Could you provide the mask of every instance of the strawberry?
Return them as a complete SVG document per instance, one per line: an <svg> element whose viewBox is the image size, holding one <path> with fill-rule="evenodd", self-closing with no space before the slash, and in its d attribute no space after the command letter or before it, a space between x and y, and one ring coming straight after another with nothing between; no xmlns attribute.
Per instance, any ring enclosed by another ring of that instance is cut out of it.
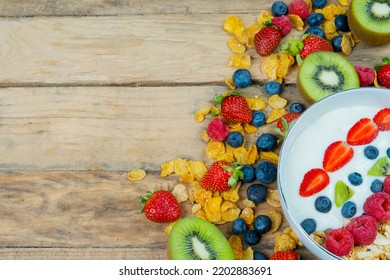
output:
<svg viewBox="0 0 390 280"><path fill-rule="evenodd" d="M390 57L389 57L382 59L383 65L375 67L375 70L377 70L377 76L379 83L383 86L387 88L390 88Z"/></svg>
<svg viewBox="0 0 390 280"><path fill-rule="evenodd" d="M385 109L381 109L374 117L373 120L377 125L380 131L386 131L390 130L390 108L383 108Z"/></svg>
<svg viewBox="0 0 390 280"><path fill-rule="evenodd" d="M297 252L293 251L289 250L291 251L278 251L273 254L270 258L270 260L298 260L299 258L299 256Z"/></svg>
<svg viewBox="0 0 390 280"><path fill-rule="evenodd" d="M217 161L212 163L200 181L200 185L207 190L223 192L229 190L233 186L235 186L238 181L243 178L243 173L238 166L229 162L223 161Z"/></svg>
<svg viewBox="0 0 390 280"><path fill-rule="evenodd" d="M326 171L331 172L335 171L339 169L349 162L352 158L354 154L354 152L351 146L347 143L343 141L336 141L329 145L325 152L323 162L323 167Z"/></svg>
<svg viewBox="0 0 390 280"><path fill-rule="evenodd" d="M331 44L326 40L321 37L314 35L305 34L301 40L293 39L288 40L285 44L283 44L280 48L281 53L285 53L290 54L295 56L298 64L299 66L302 62L310 53L322 51L328 51L332 52L333 48Z"/></svg>
<svg viewBox="0 0 390 280"><path fill-rule="evenodd" d="M296 120L301 114L302 113L294 112L291 112L287 113L281 118L277 121L277 127L283 132L285 129L286 128L284 124L283 126L283 118L287 123L287 125L291 125L293 124L292 122Z"/></svg>
<svg viewBox="0 0 390 280"><path fill-rule="evenodd" d="M318 168L313 168L306 173L300 185L299 194L303 197L308 197L319 192L329 185L330 181L330 180L329 176L325 170Z"/></svg>
<svg viewBox="0 0 390 280"><path fill-rule="evenodd" d="M376 137L378 135L379 129L377 124L372 120L368 118L362 118L352 126L347 135L347 143L351 145L363 145L371 143Z"/></svg>
<svg viewBox="0 0 390 280"><path fill-rule="evenodd" d="M254 43L255 49L258 55L261 56L267 56L270 54L278 47L281 40L281 34L278 28L268 21L263 28L255 34L254 39Z"/></svg>
<svg viewBox="0 0 390 280"><path fill-rule="evenodd" d="M215 102L220 103L220 113L227 121L235 123L250 123L252 120L252 113L247 102L245 98L241 96L238 92L232 91L226 96L219 96L215 98Z"/></svg>
<svg viewBox="0 0 390 280"><path fill-rule="evenodd" d="M178 220L181 214L181 207L178 201L174 195L170 192L166 190L159 190L152 193L149 191L143 196L140 197L141 204L143 205L143 211L147 219L154 222L161 223L169 223Z"/></svg>

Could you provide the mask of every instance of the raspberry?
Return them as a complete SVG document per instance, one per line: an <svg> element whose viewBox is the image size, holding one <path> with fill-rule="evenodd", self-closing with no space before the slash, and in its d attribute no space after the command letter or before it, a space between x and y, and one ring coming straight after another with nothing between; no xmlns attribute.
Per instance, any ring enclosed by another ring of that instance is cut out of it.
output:
<svg viewBox="0 0 390 280"><path fill-rule="evenodd" d="M369 68L370 67L356 65L355 68L359 77L361 87L367 87L371 85L374 81L375 77L375 73L373 69Z"/></svg>
<svg viewBox="0 0 390 280"><path fill-rule="evenodd" d="M288 34L289 34L292 29L292 24L290 20L287 16L283 15L284 16L276 17L272 18L271 20L272 24L278 28L280 32L282 37L284 37Z"/></svg>
<svg viewBox="0 0 390 280"><path fill-rule="evenodd" d="M302 20L303 21L305 21L307 17L308 17L310 13L308 5L304 0L295 0L289 5L288 10L289 14L295 14L299 16Z"/></svg>
<svg viewBox="0 0 390 280"><path fill-rule="evenodd" d="M376 239L377 231L377 223L375 218L371 216L367 215L363 215L353 219L346 227L346 228L352 235L354 239L354 242L359 245L369 245Z"/></svg>
<svg viewBox="0 0 390 280"><path fill-rule="evenodd" d="M373 216L378 222L383 222L389 220L390 220L390 194L386 192L377 192L368 197L363 206L363 209L367 215Z"/></svg>
<svg viewBox="0 0 390 280"><path fill-rule="evenodd" d="M330 230L325 240L325 247L332 253L338 256L344 256L346 255L353 249L354 245L354 239L352 235L347 229L343 228L337 228L339 229L334 229Z"/></svg>
<svg viewBox="0 0 390 280"><path fill-rule="evenodd" d="M383 182L383 191L390 194L390 175L388 176L386 176Z"/></svg>
<svg viewBox="0 0 390 280"><path fill-rule="evenodd" d="M228 126L221 118L217 117L213 119L212 120L207 127L207 134L212 140L221 141L225 140L229 134L229 128Z"/></svg>

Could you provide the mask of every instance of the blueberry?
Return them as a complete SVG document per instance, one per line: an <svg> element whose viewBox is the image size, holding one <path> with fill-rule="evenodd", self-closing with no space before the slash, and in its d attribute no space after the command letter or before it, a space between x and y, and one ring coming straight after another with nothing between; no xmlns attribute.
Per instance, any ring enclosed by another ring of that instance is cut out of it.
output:
<svg viewBox="0 0 390 280"><path fill-rule="evenodd" d="M370 189L373 193L380 192L383 190L383 185L382 181L378 180L380 179L376 179L373 181L372 182L370 186Z"/></svg>
<svg viewBox="0 0 390 280"><path fill-rule="evenodd" d="M312 0L312 4L314 8L324 8L326 6L327 2L327 0Z"/></svg>
<svg viewBox="0 0 390 280"><path fill-rule="evenodd" d="M311 233L315 232L316 228L316 222L315 220L311 218L306 218L308 219L303 220L300 225L301 225L305 232L310 235Z"/></svg>
<svg viewBox="0 0 390 280"><path fill-rule="evenodd" d="M280 1L277 1L273 3L271 9L272 14L276 17L281 17L279 16L286 15L288 12L288 7L284 2Z"/></svg>
<svg viewBox="0 0 390 280"><path fill-rule="evenodd" d="M257 166L255 169L255 175L257 180L261 183L265 184L269 184L273 182L276 179L277 171L276 167L271 163L266 161L264 161L257 165Z"/></svg>
<svg viewBox="0 0 390 280"><path fill-rule="evenodd" d="M266 122L266 117L264 112L260 111L254 111L252 114L252 122L251 124L256 127L258 127L263 126Z"/></svg>
<svg viewBox="0 0 390 280"><path fill-rule="evenodd" d="M343 49L341 47L342 37L344 36L340 35L338 35L334 37L331 42L333 48L335 52L339 52Z"/></svg>
<svg viewBox="0 0 390 280"><path fill-rule="evenodd" d="M369 159L376 159L379 154L379 150L374 146L366 146L364 149L364 155Z"/></svg>
<svg viewBox="0 0 390 280"><path fill-rule="evenodd" d="M239 235L243 233L247 230L247 226L245 220L242 218L238 218L234 220L232 224L232 232L235 234Z"/></svg>
<svg viewBox="0 0 390 280"><path fill-rule="evenodd" d="M357 210L356 205L355 203L351 201L347 201L342 207L341 212L344 218L349 218L353 217L356 213Z"/></svg>
<svg viewBox="0 0 390 280"><path fill-rule="evenodd" d="M302 103L296 102L292 103L289 107L289 111L292 113L296 113L295 112L299 113L303 113L304 112L306 108L305 107Z"/></svg>
<svg viewBox="0 0 390 280"><path fill-rule="evenodd" d="M252 229L248 230L244 233L244 241L249 245L254 245L259 243L261 237L259 233L254 230L250 230Z"/></svg>
<svg viewBox="0 0 390 280"><path fill-rule="evenodd" d="M388 158L390 158L390 148L388 148L386 152Z"/></svg>
<svg viewBox="0 0 390 280"><path fill-rule="evenodd" d="M337 30L340 31L345 32L349 32L350 30L348 23L348 20L347 15L343 14L340 14L335 17L334 22Z"/></svg>
<svg viewBox="0 0 390 280"><path fill-rule="evenodd" d="M363 180L361 174L357 173L358 172L354 172L350 174L349 173L348 179L352 185L357 186L361 184L362 184Z"/></svg>
<svg viewBox="0 0 390 280"><path fill-rule="evenodd" d="M246 183L253 182L255 179L255 171L253 166L249 164L246 164L242 166L240 170L242 171L243 175L242 182Z"/></svg>
<svg viewBox="0 0 390 280"><path fill-rule="evenodd" d="M315 206L316 210L322 213L328 213L330 210L332 206L332 202L331 201L328 197L324 196L320 196L316 198L315 202Z"/></svg>
<svg viewBox="0 0 390 280"><path fill-rule="evenodd" d="M265 84L265 92L269 95L280 94L281 92L281 84L279 82L275 81L270 81Z"/></svg>
<svg viewBox="0 0 390 280"><path fill-rule="evenodd" d="M252 201L256 204L260 203L265 201L267 196L267 191L266 187L260 184L253 184L248 187L246 192L247 196L248 199Z"/></svg>
<svg viewBox="0 0 390 280"><path fill-rule="evenodd" d="M253 254L253 259L256 260L267 260L267 258L265 254L261 252L257 251L254 251Z"/></svg>
<svg viewBox="0 0 390 280"><path fill-rule="evenodd" d="M320 26L324 21L324 15L321 13L312 13L307 17L306 22L309 26Z"/></svg>
<svg viewBox="0 0 390 280"><path fill-rule="evenodd" d="M321 38L325 38L325 34L323 30L320 27L316 26L311 26L313 27L309 27L305 32L305 34L315 35L321 37Z"/></svg>
<svg viewBox="0 0 390 280"><path fill-rule="evenodd" d="M276 136L270 133L262 133L258 138L256 142L256 146L259 151L270 151L276 148L277 144L277 140Z"/></svg>
<svg viewBox="0 0 390 280"><path fill-rule="evenodd" d="M272 225L272 222L270 218L266 215L257 215L253 222L253 226L254 230L261 234L267 233L270 229Z"/></svg>
<svg viewBox="0 0 390 280"><path fill-rule="evenodd" d="M227 144L235 148L241 146L243 143L243 137L241 133L237 131L230 132L226 140Z"/></svg>
<svg viewBox="0 0 390 280"><path fill-rule="evenodd" d="M233 82L237 87L238 88L245 88L252 84L252 78L250 72L246 69L239 69L234 72L232 77L233 81Z"/></svg>

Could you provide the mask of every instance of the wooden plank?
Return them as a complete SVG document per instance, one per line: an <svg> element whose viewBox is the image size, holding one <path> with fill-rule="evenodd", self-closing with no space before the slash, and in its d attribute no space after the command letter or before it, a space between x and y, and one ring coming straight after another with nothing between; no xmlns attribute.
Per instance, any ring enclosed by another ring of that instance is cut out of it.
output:
<svg viewBox="0 0 390 280"><path fill-rule="evenodd" d="M201 131L205 129L208 122L196 123L194 119L194 111L213 104L212 99L215 94L225 92L227 87L192 86L194 87L78 87L52 88L12 88L0 89L0 166L0 170L128 170L136 168L143 168L157 171L162 163L178 157L200 160L207 160L204 153L205 143L201 138ZM241 91L246 96L258 96L266 101L267 97L262 86L253 86ZM283 95L290 101L303 101L295 87L285 87ZM274 129L272 125L263 128L253 135L253 140L261 131ZM269 112L271 108L267 107L265 112Z"/></svg>
<svg viewBox="0 0 390 280"><path fill-rule="evenodd" d="M167 234L162 231L166 225L149 222L140 211L138 197L146 191L155 188L171 190L179 181L176 176L161 178L158 172L150 172L143 181L135 182L128 181L126 172L118 172L88 171L84 172L66 171L35 171L7 172L1 171L0 176L0 213L1 221L0 234L1 240L0 249L1 259L56 259L65 257L67 259L98 259L102 258L113 259L121 258L136 259L167 259ZM256 245L252 249L262 251L268 255L272 254L276 234L263 234L260 244ZM255 210L256 216L273 208L265 202L258 205ZM183 216L189 216L191 204L188 200L182 204ZM227 237L231 234L230 223L218 226ZM301 247L300 252L307 258L314 258L308 251ZM240 187L240 196L245 195L246 185ZM285 219L281 231L287 224Z"/></svg>
<svg viewBox="0 0 390 280"><path fill-rule="evenodd" d="M147 14L172 14L231 13L235 14L250 13L258 13L259 7L259 2L254 0L244 1L233 1L223 0L219 1L197 0L199 1L191 0L187 1L171 0L162 1L156 0L150 0L146 2L141 0L85 0L81 1L73 0L61 1L63 0L4 0L0 2L0 16L14 17L37 16L86 16L128 15ZM266 0L261 3L263 8L270 8L272 1Z"/></svg>
<svg viewBox="0 0 390 280"><path fill-rule="evenodd" d="M231 53L227 46L227 40L232 37L221 29L227 15L215 14L197 14L187 15L175 14L173 15L137 15L129 17L100 17L18 18L6 18L0 21L0 55L0 86L63 85L121 85L136 86L212 84L217 85L224 83L225 79L232 74L235 69L226 66ZM350 57L351 63L372 66L387 55L388 46L377 47L374 51L365 44L359 43ZM253 57L252 72L254 81L262 84L269 79L259 71L260 60L254 50L250 49L247 54ZM296 65L286 78L286 84L295 84L297 71ZM242 15L242 19L248 24L255 22L256 16ZM292 32L290 36L297 36L298 32Z"/></svg>

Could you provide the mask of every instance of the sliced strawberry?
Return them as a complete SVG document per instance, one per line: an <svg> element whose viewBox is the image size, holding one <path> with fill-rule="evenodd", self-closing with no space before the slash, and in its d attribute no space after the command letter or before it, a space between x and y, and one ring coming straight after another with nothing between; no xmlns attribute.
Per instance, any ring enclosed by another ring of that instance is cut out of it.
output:
<svg viewBox="0 0 390 280"><path fill-rule="evenodd" d="M283 119L285 119L288 125L295 120L301 115L301 113L295 112L288 112L290 113L286 113L282 118L278 119L276 126L277 124L277 126L282 132L285 131L285 128L283 124Z"/></svg>
<svg viewBox="0 0 390 280"><path fill-rule="evenodd" d="M349 162L352 158L354 154L354 152L351 146L347 143L343 141L336 141L329 145L325 152L323 162L323 167L326 171L331 172L335 171L339 169Z"/></svg>
<svg viewBox="0 0 390 280"><path fill-rule="evenodd" d="M390 130L390 108L383 108L385 109L381 109L374 117L373 120L377 125L380 131L386 131Z"/></svg>
<svg viewBox="0 0 390 280"><path fill-rule="evenodd" d="M330 180L329 176L325 170L318 168L314 168L310 170L305 174L300 186L299 192L300 196L307 197L315 194L319 192L329 185L330 181Z"/></svg>
<svg viewBox="0 0 390 280"><path fill-rule="evenodd" d="M363 145L371 143L376 137L378 135L379 129L377 124L372 120L368 118L362 118L356 123L352 126L347 135L347 143L351 145Z"/></svg>

